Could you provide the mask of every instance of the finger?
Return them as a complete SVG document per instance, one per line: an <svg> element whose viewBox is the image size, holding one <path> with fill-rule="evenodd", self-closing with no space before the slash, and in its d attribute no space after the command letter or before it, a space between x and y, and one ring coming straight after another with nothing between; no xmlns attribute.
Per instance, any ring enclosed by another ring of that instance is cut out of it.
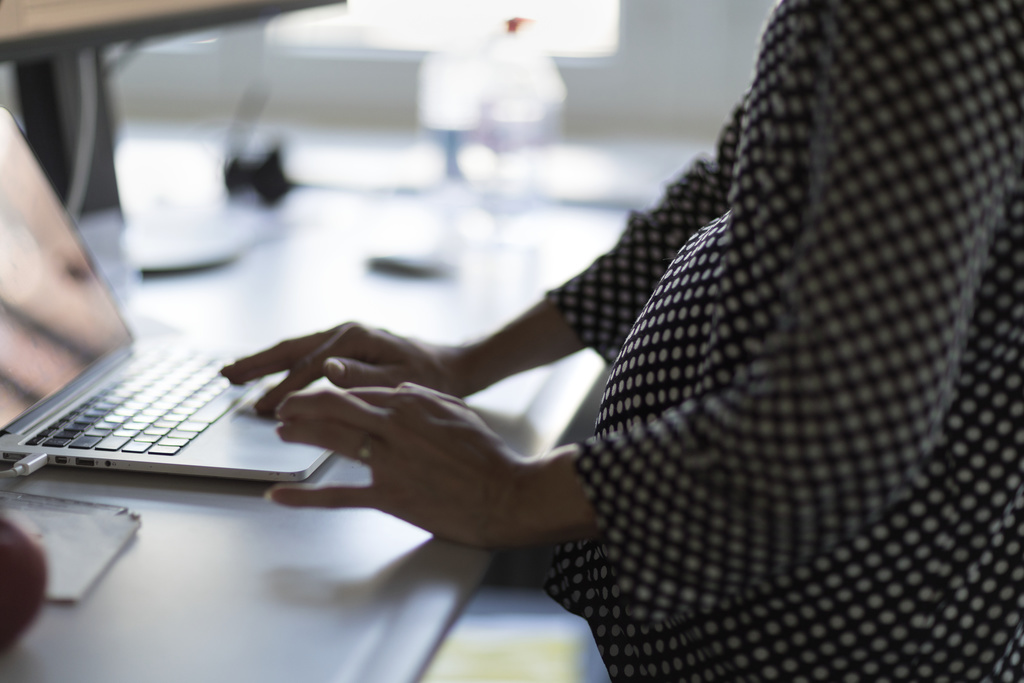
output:
<svg viewBox="0 0 1024 683"><path fill-rule="evenodd" d="M376 507L377 499L376 492L370 487L348 487L330 486L320 487L304 485L277 485L267 490L266 497L273 502L292 507L312 507L329 508L352 507Z"/></svg>
<svg viewBox="0 0 1024 683"><path fill-rule="evenodd" d="M435 389L410 382L403 382L396 387L398 392L410 393L434 399L461 407L467 407L465 401L458 397L439 391Z"/></svg>
<svg viewBox="0 0 1024 683"><path fill-rule="evenodd" d="M373 446L368 433L358 428L333 421L317 420L294 420L281 423L277 428L278 435L284 442L309 444L353 458L361 458L361 453L368 447L373 452ZM378 453L383 449L377 449Z"/></svg>
<svg viewBox="0 0 1024 683"><path fill-rule="evenodd" d="M396 420L396 424L411 426L454 419L459 420L459 409L448 403L439 400L435 397L408 393L398 393L395 389L384 387L368 387L364 388L347 390L351 394L371 405L389 411L389 419ZM462 411L470 411L467 407Z"/></svg>
<svg viewBox="0 0 1024 683"><path fill-rule="evenodd" d="M286 369L286 367L280 367L280 363L268 363L265 358L261 358L259 354L236 360L236 361L223 367L220 372L226 378L234 384L243 384L249 381Z"/></svg>
<svg viewBox="0 0 1024 683"><path fill-rule="evenodd" d="M451 416L453 407L461 406L460 402L453 404L445 400L445 395L428 392L417 392L385 387L365 387L346 390L350 394L359 398L374 406L391 410L397 416L421 422L423 417L429 416L434 417L447 418Z"/></svg>
<svg viewBox="0 0 1024 683"><path fill-rule="evenodd" d="M324 364L324 375L335 385L342 388L370 387L385 386L389 387L393 386L393 382L381 366L369 364L350 358L329 357Z"/></svg>
<svg viewBox="0 0 1024 683"><path fill-rule="evenodd" d="M353 323L346 323L333 330L303 339L304 342L313 341L319 342L312 350L300 357L294 357L289 367L290 371L284 380L264 394L254 405L255 410L262 414L272 414L285 396L307 386L324 375L324 361L339 347L344 345L345 340L358 339L363 328Z"/></svg>
<svg viewBox="0 0 1024 683"><path fill-rule="evenodd" d="M364 400L352 392L340 390L321 390L302 392L290 395L282 402L277 411L277 417L284 423L309 420L318 421L335 421L345 426L357 428L377 436L383 435L387 431L388 411Z"/></svg>
<svg viewBox="0 0 1024 683"><path fill-rule="evenodd" d="M285 397L304 388L319 378L320 374L316 365L306 362L302 362L291 371L287 375L282 381L270 389L254 404L254 408L258 413L268 415L273 414Z"/></svg>
<svg viewBox="0 0 1024 683"><path fill-rule="evenodd" d="M321 365L331 356L345 358L359 358L373 362L379 352L379 332L357 323L345 323L334 330L334 334L322 343L311 355L317 358Z"/></svg>
<svg viewBox="0 0 1024 683"><path fill-rule="evenodd" d="M395 394L395 389L388 387L378 387L366 387L344 390L369 404L380 408L387 409L393 405Z"/></svg>
<svg viewBox="0 0 1024 683"><path fill-rule="evenodd" d="M239 359L223 368L221 372L226 377L233 382L242 383L273 373L289 369L296 359L305 354L295 340L289 340L278 344L264 351Z"/></svg>
<svg viewBox="0 0 1024 683"><path fill-rule="evenodd" d="M333 336L334 331L327 331L300 338L283 341L268 349L237 360L222 369L222 374L234 383L242 383L291 368L293 364L323 343L323 339Z"/></svg>
<svg viewBox="0 0 1024 683"><path fill-rule="evenodd" d="M332 408L327 407L330 401L327 397L339 394L355 397L372 406L384 409L391 408L403 401L427 408L433 406L441 406L450 403L460 406L464 405L461 400L442 394L434 392L417 392L407 391L401 392L397 389L384 386L369 386L337 391L329 389L315 392L304 392L296 393L289 400L305 400L304 397L312 397L313 404L309 407L323 409L315 412L318 417L326 417L331 414ZM279 412L278 417L280 418L288 414Z"/></svg>
<svg viewBox="0 0 1024 683"><path fill-rule="evenodd" d="M415 421L423 415L429 415L431 423L436 427L449 427L460 429L467 425L472 425L474 429L492 430L481 415L460 398L426 387L408 383L399 386L396 392L399 401L392 406L397 420L404 421Z"/></svg>

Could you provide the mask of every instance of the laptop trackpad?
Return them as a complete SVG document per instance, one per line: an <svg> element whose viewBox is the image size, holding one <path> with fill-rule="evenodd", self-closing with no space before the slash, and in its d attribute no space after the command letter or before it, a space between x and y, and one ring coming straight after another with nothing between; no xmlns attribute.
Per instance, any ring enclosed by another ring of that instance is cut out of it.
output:
<svg viewBox="0 0 1024 683"><path fill-rule="evenodd" d="M272 479L292 480L306 478L329 453L320 447L283 442L276 432L278 422L274 419L257 416L250 408L246 408L215 423L183 453L186 460L200 466L253 471L266 470Z"/></svg>

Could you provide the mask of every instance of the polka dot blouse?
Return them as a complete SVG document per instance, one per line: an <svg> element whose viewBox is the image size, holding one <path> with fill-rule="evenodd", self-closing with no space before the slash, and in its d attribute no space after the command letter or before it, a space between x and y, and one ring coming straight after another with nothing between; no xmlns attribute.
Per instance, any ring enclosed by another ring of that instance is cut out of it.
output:
<svg viewBox="0 0 1024 683"><path fill-rule="evenodd" d="M751 90L720 138L716 159L699 161L668 188L660 205L632 216L618 246L550 296L584 340L612 361L595 435L584 444L576 466L599 517L601 541L572 543L558 549L547 585L550 595L589 621L613 681L1023 681L1024 677L1024 21L1024 0L784 0L766 26Z"/></svg>

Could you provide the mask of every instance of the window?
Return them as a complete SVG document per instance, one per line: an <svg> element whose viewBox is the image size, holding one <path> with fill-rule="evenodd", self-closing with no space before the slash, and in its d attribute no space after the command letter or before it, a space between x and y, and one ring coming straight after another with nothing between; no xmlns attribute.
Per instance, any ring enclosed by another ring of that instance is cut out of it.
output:
<svg viewBox="0 0 1024 683"><path fill-rule="evenodd" d="M480 39L502 29L505 21L516 16L534 20L524 35L551 55L569 57L601 57L615 54L618 48L620 6L619 0L430 0L348 0L346 5L312 9L276 18L268 27L268 41L275 47L317 50L363 49L424 52L436 51Z"/></svg>
<svg viewBox="0 0 1024 683"><path fill-rule="evenodd" d="M255 23L153 44L132 54L118 74L117 89L126 118L232 118L245 92L255 83L264 84L272 94L265 115L268 120L286 120L326 126L411 129L415 127L418 68L425 53L460 46L448 40L458 26L465 40L499 30L503 21L514 15L537 18L524 36L542 42L556 57L568 91L564 119L566 132L575 135L628 135L714 138L722 120L749 85L753 58L764 19L774 0L364 0L349 0L349 4L278 16L266 24Z"/></svg>

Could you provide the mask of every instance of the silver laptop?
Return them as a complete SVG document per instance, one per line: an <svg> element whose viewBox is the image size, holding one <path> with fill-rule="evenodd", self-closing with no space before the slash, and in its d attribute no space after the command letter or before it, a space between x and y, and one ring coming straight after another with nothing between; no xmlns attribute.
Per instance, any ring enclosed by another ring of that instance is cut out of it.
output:
<svg viewBox="0 0 1024 683"><path fill-rule="evenodd" d="M29 454L47 453L47 466L143 471L291 482L306 478L329 454L320 448L282 442L276 435L274 422L254 415L251 406L261 388L231 386L217 372L225 360L177 348L149 347L136 342L111 291L95 269L67 215L9 112L0 109L0 426L0 460L12 463Z"/></svg>

